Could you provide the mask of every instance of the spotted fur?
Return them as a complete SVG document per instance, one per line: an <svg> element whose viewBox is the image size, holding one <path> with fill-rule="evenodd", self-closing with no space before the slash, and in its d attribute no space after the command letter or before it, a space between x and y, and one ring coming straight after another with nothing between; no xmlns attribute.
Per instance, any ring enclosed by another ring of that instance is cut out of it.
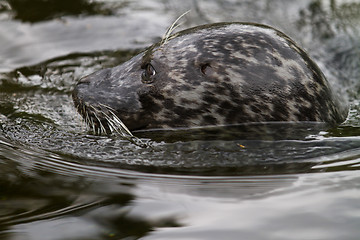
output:
<svg viewBox="0 0 360 240"><path fill-rule="evenodd" d="M336 102L326 79L315 63L286 35L268 26L244 23L220 23L192 28L175 34L166 41L158 43L121 65L96 72L80 80L73 93L73 98L78 111L86 118L91 119L93 127L100 126L108 130L106 116L114 114L131 130L161 128L189 127L211 125L227 125L248 122L291 121L313 121L333 124L343 122L346 116L346 111L342 110Z"/></svg>

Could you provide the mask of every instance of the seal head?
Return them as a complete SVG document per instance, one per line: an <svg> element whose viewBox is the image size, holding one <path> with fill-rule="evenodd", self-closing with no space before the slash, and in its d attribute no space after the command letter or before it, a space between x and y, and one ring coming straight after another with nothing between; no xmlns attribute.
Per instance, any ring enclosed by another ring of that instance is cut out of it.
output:
<svg viewBox="0 0 360 240"><path fill-rule="evenodd" d="M267 26L247 23L217 23L219 24L204 25L179 32L156 44L119 66L99 71L80 79L73 93L73 100L78 111L92 127L109 130L109 118L119 118L131 130L204 126L213 125L228 125L251 122L288 121L294 122L305 121L323 122L334 124L344 121L347 111L341 108L334 96L326 79L316 64L288 37L279 31Z"/></svg>

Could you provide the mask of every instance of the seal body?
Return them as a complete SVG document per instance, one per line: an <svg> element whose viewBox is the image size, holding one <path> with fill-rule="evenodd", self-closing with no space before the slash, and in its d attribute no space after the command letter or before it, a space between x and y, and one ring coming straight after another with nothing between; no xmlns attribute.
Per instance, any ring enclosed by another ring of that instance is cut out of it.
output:
<svg viewBox="0 0 360 240"><path fill-rule="evenodd" d="M91 122L93 127L101 126L106 129L109 117L116 115L130 130L187 127L215 125L229 125L250 122L293 121L324 122L334 124L344 121L347 111L341 108L334 97L327 81L317 65L288 37L279 31L267 26L247 23L217 23L219 24L204 25L179 32L149 48L121 65L96 72L81 79L73 92L73 100L79 112L87 122Z"/></svg>

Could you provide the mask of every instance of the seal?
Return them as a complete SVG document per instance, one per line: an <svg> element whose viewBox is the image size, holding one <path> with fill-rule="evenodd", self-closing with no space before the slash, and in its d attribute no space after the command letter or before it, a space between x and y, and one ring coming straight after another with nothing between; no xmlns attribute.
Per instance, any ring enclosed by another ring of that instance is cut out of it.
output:
<svg viewBox="0 0 360 240"><path fill-rule="evenodd" d="M73 92L74 105L88 124L98 132L109 132L118 123L123 124L130 130L176 128L214 125L219 126L255 122L271 122L275 121L296 122L325 122L333 125L345 121L347 110L341 106L332 92L328 82L319 68L297 44L283 33L271 27L259 24L235 22L237 23L218 23L195 27L171 35L121 65L101 70L80 79Z"/></svg>

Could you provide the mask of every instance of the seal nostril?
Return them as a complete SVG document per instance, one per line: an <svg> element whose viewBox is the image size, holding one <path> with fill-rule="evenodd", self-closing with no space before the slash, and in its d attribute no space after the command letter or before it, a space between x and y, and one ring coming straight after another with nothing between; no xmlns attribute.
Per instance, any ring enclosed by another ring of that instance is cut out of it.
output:
<svg viewBox="0 0 360 240"><path fill-rule="evenodd" d="M89 92L90 88L89 90L90 86L91 78L87 77L84 77L79 80L78 81L74 87L73 93L73 97L75 104L80 102L81 101L85 98L86 98L87 94L85 93Z"/></svg>
<svg viewBox="0 0 360 240"><path fill-rule="evenodd" d="M77 85L82 84L89 84L90 83L90 79L88 77L84 77L80 79L77 83Z"/></svg>

